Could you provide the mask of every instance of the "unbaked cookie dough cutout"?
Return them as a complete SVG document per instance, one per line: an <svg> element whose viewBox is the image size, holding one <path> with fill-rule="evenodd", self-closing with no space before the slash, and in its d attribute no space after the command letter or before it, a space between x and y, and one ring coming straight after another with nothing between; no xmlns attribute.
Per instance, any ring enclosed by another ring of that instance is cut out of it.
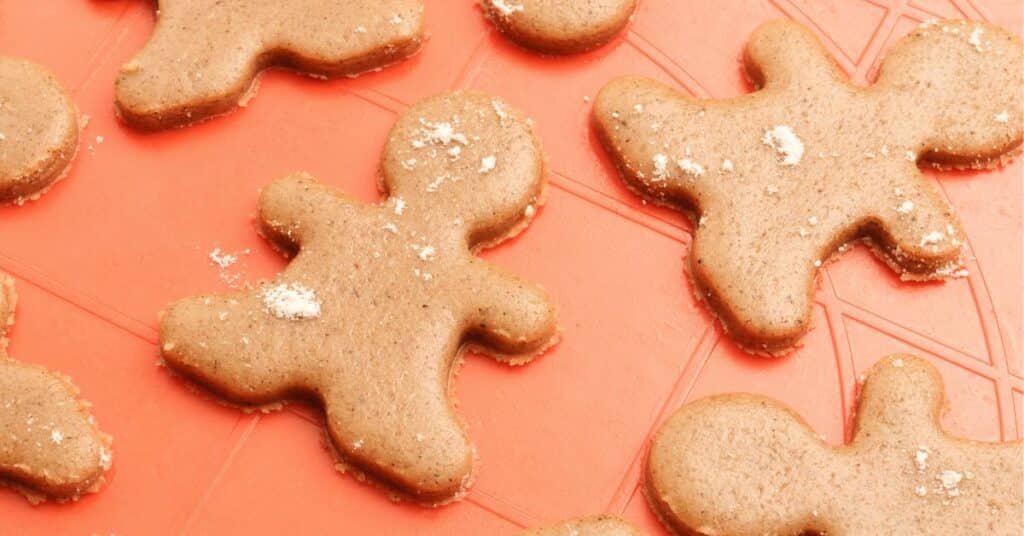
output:
<svg viewBox="0 0 1024 536"><path fill-rule="evenodd" d="M98 491L112 463L111 438L100 431L88 411L90 404L77 398L78 390L67 377L50 372L39 366L19 363L7 355L6 331L12 325L16 296L13 279L0 272L0 485L11 487L22 493L34 504L49 499L60 501L77 500L83 494Z"/></svg>
<svg viewBox="0 0 1024 536"><path fill-rule="evenodd" d="M423 39L423 0L344 0L327 2L318 0L158 0L157 5L157 22L150 39L139 53L123 65L116 83L116 108L121 118L137 128L154 129L188 125L244 106L255 90L254 84L259 73L268 67L283 67L315 77L351 76L379 68L409 56L418 50Z"/></svg>
<svg viewBox="0 0 1024 536"><path fill-rule="evenodd" d="M405 112L390 132L382 160L382 185L388 198L378 205L358 202L302 173L274 181L261 191L258 220L262 234L292 261L275 279L232 294L191 298L172 304L161 319L160 350L169 367L237 404L266 405L302 395L323 403L329 440L345 466L366 475L400 497L433 506L462 498L474 475L475 452L451 401L451 379L468 347L514 365L528 362L557 342L559 332L554 307L542 289L476 257L474 253L524 230L543 202L546 169L539 143L526 119L502 101L479 93L450 93L422 101Z"/></svg>
<svg viewBox="0 0 1024 536"><path fill-rule="evenodd" d="M742 394L712 396L684 406L656 433L647 462L645 495L664 523L679 534L733 535L792 534L866 535L889 534L1020 534L1023 503L1024 443L989 443L956 438L943 431L940 423L944 402L941 376L926 360L898 354L880 361L870 370L861 389L852 442L843 446L829 446L795 413L771 399Z"/></svg>
<svg viewBox="0 0 1024 536"><path fill-rule="evenodd" d="M630 20L636 7L636 0L480 0L480 5L486 17L507 37L523 47L547 54L568 54L582 52L596 48L607 43L623 30Z"/></svg>
<svg viewBox="0 0 1024 536"><path fill-rule="evenodd" d="M734 340L747 351L774 356L791 350L809 328L815 277L821 266L855 240L867 239L877 255L906 280L930 280L963 276L964 234L958 219L935 185L920 173L919 163L946 168L986 168L998 165L1019 149L1024 129L1022 117L1022 42L1018 36L983 22L947 21L926 23L895 44L871 87L854 87L811 32L792 22L778 21L763 25L750 36L745 58L746 69L759 91L727 100L698 100L646 78L626 77L614 80L601 90L594 108L595 128L629 188L649 200L692 213L696 224L688 270L699 297L706 300Z"/></svg>
<svg viewBox="0 0 1024 536"><path fill-rule="evenodd" d="M563 522L526 531L521 536L643 536L642 532L630 523L617 516L609 515L599 515L568 520Z"/></svg>
<svg viewBox="0 0 1024 536"><path fill-rule="evenodd" d="M0 57L0 203L20 203L36 199L55 182L66 174L77 150L79 132L77 109L54 76L43 67L23 59Z"/></svg>

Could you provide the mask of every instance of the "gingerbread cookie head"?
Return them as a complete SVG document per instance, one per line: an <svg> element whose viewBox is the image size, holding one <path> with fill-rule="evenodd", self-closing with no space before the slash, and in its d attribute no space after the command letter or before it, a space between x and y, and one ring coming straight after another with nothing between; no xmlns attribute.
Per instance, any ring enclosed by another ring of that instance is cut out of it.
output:
<svg viewBox="0 0 1024 536"><path fill-rule="evenodd" d="M73 500L88 492L96 491L102 483L104 473L111 465L110 438L98 430L85 402L77 399L78 390L62 375L50 373L41 367L18 363L6 355L6 329L11 323L16 296L12 279L0 273L0 336L0 449L0 485L8 485L22 492L34 503L49 498L60 500Z"/></svg>
<svg viewBox="0 0 1024 536"><path fill-rule="evenodd" d="M65 174L76 152L79 133L76 108L54 77L42 67L22 59L0 57L0 202L21 202L34 199Z"/></svg>
<svg viewBox="0 0 1024 536"><path fill-rule="evenodd" d="M289 68L314 76L352 75L384 66L414 53L422 43L422 0L351 0L328 2L317 0L295 0L283 3L271 0L159 0L158 19L152 36L141 52L122 66L116 85L116 105L120 116L131 125L148 130L189 124L229 111L247 100L259 71L272 66Z"/></svg>
<svg viewBox="0 0 1024 536"><path fill-rule="evenodd" d="M906 279L936 279L960 275L964 234L949 204L920 172L917 163L981 167L997 163L1019 146L1022 134L1021 39L986 23L943 22L918 30L895 45L876 84L864 89L850 84L813 35L795 23L781 21L763 25L751 36L746 56L747 69L760 91L728 100L695 100L650 80L631 77L614 80L600 92L593 112L597 131L630 188L656 202L693 211L697 222L689 269L699 296L706 299L737 343L753 353L779 354L792 348L809 327L815 275L823 263L854 239L869 238L877 254ZM941 28L958 28L959 35Z"/></svg>
<svg viewBox="0 0 1024 536"><path fill-rule="evenodd" d="M600 515L583 518L574 519L553 525L537 528L524 532L522 536L639 536L643 535L638 529L628 522L617 516L609 515Z"/></svg>
<svg viewBox="0 0 1024 536"><path fill-rule="evenodd" d="M187 299L172 305L161 321L161 353L169 366L239 404L264 404L303 394L323 402L330 441L344 463L416 502L438 504L460 498L473 477L474 451L452 406L449 383L464 348L472 347L514 363L526 362L558 339L554 308L542 290L472 255L475 249L498 242L526 226L544 197L543 155L526 119L499 100L476 93L453 93L429 99L409 109L393 128L383 156L382 179L390 197L379 205L362 205L300 173L272 183L261 192L259 219L262 233L276 246L293 256L289 266L273 280L235 294Z"/></svg>
<svg viewBox="0 0 1024 536"><path fill-rule="evenodd" d="M719 534L742 535L819 533L826 534L1014 534L1020 532L1024 447L1021 443L985 443L952 437L941 429L940 421L943 399L941 378L932 366L913 356L892 356L873 366L862 388L852 443L838 447L829 446L797 415L774 401L750 395L726 395L707 398L681 408L657 433L649 454L645 491L652 506L670 528L682 534Z"/></svg>
<svg viewBox="0 0 1024 536"><path fill-rule="evenodd" d="M570 2L559 0L480 0L481 7L485 15L503 34L524 47L548 54L565 54L581 52L596 48L608 42L624 28L629 21L636 7L636 0L578 0Z"/></svg>

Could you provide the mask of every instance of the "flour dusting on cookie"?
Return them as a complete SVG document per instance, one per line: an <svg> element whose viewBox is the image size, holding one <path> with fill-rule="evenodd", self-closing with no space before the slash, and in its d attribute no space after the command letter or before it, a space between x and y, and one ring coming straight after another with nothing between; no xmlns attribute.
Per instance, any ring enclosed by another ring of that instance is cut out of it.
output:
<svg viewBox="0 0 1024 536"><path fill-rule="evenodd" d="M873 86L853 86L811 32L790 21L776 21L761 26L750 37L743 63L758 92L724 100L693 99L659 83L638 77L623 77L608 84L595 100L594 121L598 134L629 188L650 201L691 212L697 224L687 267L699 298L706 301L733 339L747 351L775 356L791 350L809 329L817 270L854 240L866 239L879 258L907 280L930 280L964 276L965 235L950 205L917 165L964 168L986 168L998 165L1019 150L1024 130L1022 118L1024 57L1020 37L983 22L939 21L914 30L890 49Z"/></svg>
<svg viewBox="0 0 1024 536"><path fill-rule="evenodd" d="M281 251L295 253L286 269L272 280L232 294L185 299L172 305L161 320L161 353L168 366L236 403L259 406L303 394L323 402L330 441L343 465L416 502L433 505L460 499L473 479L475 453L450 399L452 373L467 348L477 349L509 363L525 363L549 348L559 338L554 307L543 290L473 255L477 250L500 242L523 229L544 200L544 162L538 141L524 117L495 98L475 93L451 93L423 101L404 113L389 134L381 165L385 202L364 205L300 172L271 183L261 191L259 216L260 232Z"/></svg>
<svg viewBox="0 0 1024 536"><path fill-rule="evenodd" d="M423 0L351 0L331 2L316 0L158 0L157 5L157 22L149 41L139 53L122 66L116 85L116 106L120 117L137 128L154 129L186 125L247 105L255 90L254 79L266 67L284 67L318 78L349 76L376 69L409 56L418 50L423 39Z"/></svg>
<svg viewBox="0 0 1024 536"><path fill-rule="evenodd" d="M852 442L835 448L826 443L795 413L773 400L745 394L711 396L684 406L659 429L650 448L644 485L646 497L662 521L678 534L726 534L738 536L772 534L1019 534L1024 497L1024 445L1020 442L990 443L952 437L940 425L943 403L942 381L936 369L920 358L904 355L885 358L871 368L861 389Z"/></svg>

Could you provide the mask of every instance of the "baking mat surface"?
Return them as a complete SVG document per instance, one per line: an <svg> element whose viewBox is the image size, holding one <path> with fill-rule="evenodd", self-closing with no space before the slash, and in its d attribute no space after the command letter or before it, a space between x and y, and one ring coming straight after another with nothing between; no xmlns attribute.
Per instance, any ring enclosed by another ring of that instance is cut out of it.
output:
<svg viewBox="0 0 1024 536"><path fill-rule="evenodd" d="M761 21L787 16L812 28L855 81L864 82L893 41L931 16L986 19L1021 34L1021 2L1010 0L734 0L706 1L643 0L627 33L599 51L567 58L542 58L520 50L493 32L471 0L426 0L428 41L417 57L355 80L317 81L278 70L267 73L247 108L192 128L140 135L118 123L113 113L113 84L118 68L142 46L153 26L153 2L142 0L13 0L0 3L0 54L34 59L52 69L89 119L72 173L38 202L0 209L0 268L15 276L20 297L10 349L14 357L69 374L89 400L103 429L115 437L115 465L104 491L73 504L30 507L19 494L0 490L0 533L134 534L336 532L386 534L512 534L524 527L602 511L621 513L654 534L663 534L638 489L645 446L656 425L685 401L730 390L763 393L791 405L831 442L844 441L858 376L886 353L913 352L936 364L947 383L950 408L943 421L952 432L983 440L1018 439L1024 428L1024 367L1022 363L1022 167L1020 160L994 173L928 173L957 210L969 237L969 277L940 284L904 284L860 245L823 270L816 294L813 329L795 354L773 361L747 357L726 339L694 299L682 272L691 225L678 214L642 204L622 186L589 126L590 101L605 82L620 74L646 75L701 97L725 97L748 91L737 62L747 35ZM535 119L551 164L549 200L527 232L483 256L547 287L560 308L564 339L556 349L528 366L512 369L478 356L468 356L455 385L459 408L482 460L476 483L463 503L436 510L389 502L377 489L337 473L322 443L318 411L300 403L273 414L245 414L200 397L156 365L157 312L172 300L270 276L285 264L256 234L252 224L258 188L290 171L303 170L364 200L378 199L373 180L386 133L401 111L421 98L452 88L472 88L502 96ZM241 258L223 270L208 258L216 248Z"/></svg>

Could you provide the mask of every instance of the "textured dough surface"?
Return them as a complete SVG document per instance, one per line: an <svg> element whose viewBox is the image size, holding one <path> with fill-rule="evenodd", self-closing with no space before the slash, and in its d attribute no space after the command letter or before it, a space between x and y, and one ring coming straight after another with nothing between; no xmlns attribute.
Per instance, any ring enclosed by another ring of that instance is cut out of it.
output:
<svg viewBox="0 0 1024 536"><path fill-rule="evenodd" d="M423 5L421 0L159 0L157 25L145 47L122 67L116 83L116 105L121 117L132 126L148 129L187 125L229 111L245 102L260 71L271 66L287 67L317 77L352 75L378 68L413 54L420 46L423 36Z"/></svg>
<svg viewBox="0 0 1024 536"><path fill-rule="evenodd" d="M639 536L643 534L633 525L617 516L609 515L598 515L589 517L573 519L552 525L534 529L524 532L522 536Z"/></svg>
<svg viewBox="0 0 1024 536"><path fill-rule="evenodd" d="M646 78L626 77L612 81L598 94L594 109L594 125L628 187L653 201L693 212L697 222L688 268L700 298L705 298L736 342L752 353L779 354L791 349L809 328L815 277L821 265L855 239L869 238L876 253L906 279L938 279L962 275L964 233L957 218L934 184L921 174L918 163L960 167L985 167L997 164L1021 144L1024 56L1020 37L982 22L948 21L925 24L897 42L883 63L876 83L866 88L852 86L810 31L790 21L775 21L762 26L750 36L744 63L760 91L726 100L697 100Z"/></svg>
<svg viewBox="0 0 1024 536"><path fill-rule="evenodd" d="M636 7L636 0L480 0L480 5L486 16L503 34L520 45L543 53L564 54L586 51L600 46L608 42L626 26Z"/></svg>
<svg viewBox="0 0 1024 536"><path fill-rule="evenodd" d="M9 485L22 492L34 503L49 498L60 500L77 499L84 493L97 491L103 480L103 473L111 467L110 438L98 430L92 417L88 412L89 403L77 399L78 389L64 376L52 373L39 366L23 364L11 359L6 352L6 331L13 322L13 314L16 298L12 278L0 273L0 483Z"/></svg>
<svg viewBox="0 0 1024 536"><path fill-rule="evenodd" d="M76 108L53 75L40 66L22 59L0 57L0 202L20 202L37 198L42 192L65 174L76 152L79 133Z"/></svg>
<svg viewBox="0 0 1024 536"><path fill-rule="evenodd" d="M476 257L473 251L505 239L526 226L541 202L545 183L542 152L527 121L501 101L479 93L454 93L428 99L406 111L392 129L384 151L381 176L389 198L378 206L359 203L301 173L267 185L261 194L259 222L263 234L282 251L295 254L287 268L273 280L234 294L191 298L173 304L163 317L160 336L163 359L174 369L238 403L261 405L297 395L311 396L324 404L330 440L343 461L419 503L436 504L460 498L471 481L475 454L449 399L450 383L462 351L468 345L514 363L526 362L556 342L558 334L554 308L543 290Z"/></svg>
<svg viewBox="0 0 1024 536"><path fill-rule="evenodd" d="M836 536L892 534L990 534L1010 536L1020 534L1024 488L1024 446L1021 442L985 443L952 437L940 428L943 403L942 379L932 365L914 356L898 355L883 359L870 370L861 390L852 442L835 448L825 443L799 416L773 400L742 394L714 396L684 406L657 432L649 454L645 489L649 502L665 523L679 534L733 535L825 533Z"/></svg>

